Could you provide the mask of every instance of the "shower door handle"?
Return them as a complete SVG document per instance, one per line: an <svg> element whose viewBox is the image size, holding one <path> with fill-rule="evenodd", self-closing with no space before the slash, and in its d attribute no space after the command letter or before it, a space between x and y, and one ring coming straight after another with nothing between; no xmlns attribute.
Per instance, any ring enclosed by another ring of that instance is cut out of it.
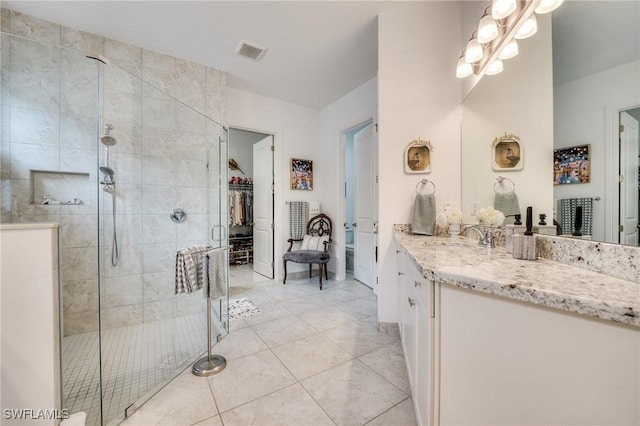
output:
<svg viewBox="0 0 640 426"><path fill-rule="evenodd" d="M211 229L211 238L213 241L217 241L221 242L224 238L225 240L227 235L226 231L226 228L222 225L214 225ZM216 238L216 234L215 230L219 228L220 230L219 234L218 232L219 238Z"/></svg>

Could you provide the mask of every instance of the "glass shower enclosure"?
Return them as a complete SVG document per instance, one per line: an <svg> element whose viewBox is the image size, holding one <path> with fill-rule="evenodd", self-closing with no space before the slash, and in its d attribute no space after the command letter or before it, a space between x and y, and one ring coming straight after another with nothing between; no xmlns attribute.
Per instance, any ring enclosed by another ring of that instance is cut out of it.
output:
<svg viewBox="0 0 640 426"><path fill-rule="evenodd" d="M60 224L60 289L62 408L87 414L87 425L117 424L207 350L206 300L200 292L176 294L175 275L176 251L193 246L227 247L227 130L219 123L171 95L171 88L150 84L124 62L116 64L103 57L87 58L85 52L2 33L2 128L0 221L5 222L55 222ZM228 333L228 291L213 300L213 342Z"/></svg>

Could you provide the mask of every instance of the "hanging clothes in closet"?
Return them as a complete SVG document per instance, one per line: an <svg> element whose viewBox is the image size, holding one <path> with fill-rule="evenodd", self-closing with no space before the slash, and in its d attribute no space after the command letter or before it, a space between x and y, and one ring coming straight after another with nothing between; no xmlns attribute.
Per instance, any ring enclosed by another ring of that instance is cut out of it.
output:
<svg viewBox="0 0 640 426"><path fill-rule="evenodd" d="M246 189L229 189L229 226L253 226L253 193L252 189L244 188Z"/></svg>

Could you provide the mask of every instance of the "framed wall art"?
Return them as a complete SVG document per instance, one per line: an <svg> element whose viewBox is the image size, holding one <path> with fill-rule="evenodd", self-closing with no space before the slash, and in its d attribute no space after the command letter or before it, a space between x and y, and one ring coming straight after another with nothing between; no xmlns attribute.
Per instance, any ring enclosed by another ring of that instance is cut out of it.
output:
<svg viewBox="0 0 640 426"><path fill-rule="evenodd" d="M420 174L429 173L431 170L431 153L433 149L431 142L418 138L409 143L406 148L404 154L404 172L410 174Z"/></svg>
<svg viewBox="0 0 640 426"><path fill-rule="evenodd" d="M308 160L291 158L290 163L290 188L293 190L313 190L313 179L312 160Z"/></svg>
<svg viewBox="0 0 640 426"><path fill-rule="evenodd" d="M554 149L554 185L569 184L586 183L590 183L590 144L556 149Z"/></svg>
<svg viewBox="0 0 640 426"><path fill-rule="evenodd" d="M497 171L517 171L523 169L524 161L524 150L519 137L514 134L508 134L506 133L502 136L496 137L492 143L492 151L491 156L492 170Z"/></svg>

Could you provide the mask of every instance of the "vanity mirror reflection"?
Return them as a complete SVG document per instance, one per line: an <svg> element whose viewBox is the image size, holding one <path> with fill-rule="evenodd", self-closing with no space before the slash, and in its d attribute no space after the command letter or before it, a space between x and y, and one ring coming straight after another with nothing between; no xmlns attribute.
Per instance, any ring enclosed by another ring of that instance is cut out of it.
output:
<svg viewBox="0 0 640 426"><path fill-rule="evenodd" d="M462 204L465 221L474 223L473 206L491 205L493 193L491 189L499 173L516 182L521 209L532 204L536 219L541 212L549 217L557 217L560 200L587 199L592 205L592 240L638 245L639 188L638 183L639 168L640 74L640 1L584 1L567 1L551 15L538 17L538 34L520 43L520 55L505 62L503 72L499 75L483 77L462 101ZM581 145L590 145L590 183L553 185L553 150ZM492 139L506 132L518 134L526 151L522 170L493 172L489 159Z"/></svg>

